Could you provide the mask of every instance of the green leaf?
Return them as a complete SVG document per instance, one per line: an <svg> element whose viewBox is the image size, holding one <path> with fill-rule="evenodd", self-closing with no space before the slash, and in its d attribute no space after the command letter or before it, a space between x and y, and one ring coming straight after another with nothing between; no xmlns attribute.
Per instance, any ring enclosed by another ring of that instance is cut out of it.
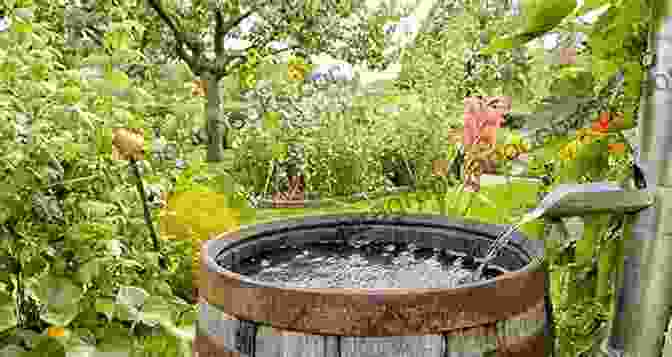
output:
<svg viewBox="0 0 672 357"><path fill-rule="evenodd" d="M121 90L128 89L130 86L130 80L124 72L120 71L113 70L106 73L104 77L107 83L114 89Z"/></svg>
<svg viewBox="0 0 672 357"><path fill-rule="evenodd" d="M85 214L88 218L102 218L108 216L112 212L116 210L116 205L99 201L89 200L80 202L79 207Z"/></svg>
<svg viewBox="0 0 672 357"><path fill-rule="evenodd" d="M79 270L76 275L77 279L81 284L86 285L92 282L95 278L99 276L102 270L101 262L97 259L94 259L81 266Z"/></svg>
<svg viewBox="0 0 672 357"><path fill-rule="evenodd" d="M321 0L307 0L304 4L306 10L306 14L317 15L319 10L321 6Z"/></svg>
<svg viewBox="0 0 672 357"><path fill-rule="evenodd" d="M31 256L28 262L24 262L24 264L22 268L22 272L23 276L27 278L32 277L38 275L44 271L47 266L47 262L45 258L41 255Z"/></svg>
<svg viewBox="0 0 672 357"><path fill-rule="evenodd" d="M115 304L114 299L110 298L97 298L95 302L95 308L96 312L100 313L106 316L109 322L114 318L115 310Z"/></svg>
<svg viewBox="0 0 672 357"><path fill-rule="evenodd" d="M0 350L0 357L18 357L25 356L25 354L23 354L27 351L23 348L17 345L8 345L1 349Z"/></svg>
<svg viewBox="0 0 672 357"><path fill-rule="evenodd" d="M75 86L69 86L65 88L64 88L62 92L63 98L65 104L74 104L78 102L80 100L81 96L81 91L79 87Z"/></svg>
<svg viewBox="0 0 672 357"><path fill-rule="evenodd" d="M281 125L281 120L282 116L281 113L277 112L267 112L264 116L264 120L263 125L264 129L269 130L279 129Z"/></svg>
<svg viewBox="0 0 672 357"><path fill-rule="evenodd" d="M12 328L16 327L18 323L16 307L16 303L12 295L4 291L0 291L0 333Z"/></svg>
<svg viewBox="0 0 672 357"><path fill-rule="evenodd" d="M54 276L46 275L38 280L33 281L31 288L36 298L41 302L49 306L57 307L62 306L66 307L70 304L78 302L81 298L83 294L83 289L80 287L72 283L70 279Z"/></svg>
<svg viewBox="0 0 672 357"><path fill-rule="evenodd" d="M195 326L191 325L183 326L176 326L172 324L166 324L161 326L168 331L171 335L183 341L192 341L195 337Z"/></svg>
<svg viewBox="0 0 672 357"><path fill-rule="evenodd" d="M606 5L610 7L611 5L611 0L583 0L583 4L580 8L576 13L576 16L579 17L584 15L592 11L600 8Z"/></svg>
<svg viewBox="0 0 672 357"><path fill-rule="evenodd" d="M117 309L117 317L123 320L134 321L140 319L140 310L145 301L150 295L143 289L130 286L122 286L119 290L115 301Z"/></svg>
<svg viewBox="0 0 672 357"><path fill-rule="evenodd" d="M536 33L549 31L561 23L563 19L572 13L577 6L577 0L547 0L541 1L531 0L523 2L523 7L522 11L527 19L527 24L523 33Z"/></svg>
<svg viewBox="0 0 672 357"><path fill-rule="evenodd" d="M191 102L189 103L178 103L173 107L175 111L175 115L179 118L192 118L203 112L204 106L201 102Z"/></svg>
<svg viewBox="0 0 672 357"><path fill-rule="evenodd" d="M104 40L104 44L106 48L113 50L120 50L129 48L129 35L127 32L120 30L115 30L117 31L112 31L105 34Z"/></svg>
<svg viewBox="0 0 672 357"><path fill-rule="evenodd" d="M97 152L100 154L110 154L112 151L112 142L113 136L111 128L102 128L100 127L96 129L96 142Z"/></svg>
<svg viewBox="0 0 672 357"><path fill-rule="evenodd" d="M83 59L82 64L84 66L104 66L110 64L112 59L111 57L107 55L93 54Z"/></svg>
<svg viewBox="0 0 672 357"><path fill-rule="evenodd" d="M62 305L47 305L46 309L40 313L40 318L44 321L52 325L57 326L67 326L76 318L80 311L78 303Z"/></svg>
<svg viewBox="0 0 672 357"><path fill-rule="evenodd" d="M67 357L91 357L95 356L97 351L95 346L80 343L74 346L69 346L67 353Z"/></svg>
<svg viewBox="0 0 672 357"><path fill-rule="evenodd" d="M146 299L139 317L142 321L150 326L157 324L165 325L169 325L173 324L172 316L175 314L174 309L161 297L155 296L151 296Z"/></svg>
<svg viewBox="0 0 672 357"><path fill-rule="evenodd" d="M279 160L283 160L287 157L288 153L288 144L286 143L276 143L272 144L272 154L274 159Z"/></svg>
<svg viewBox="0 0 672 357"><path fill-rule="evenodd" d="M514 48L523 44L520 38L515 36L508 36L494 39L490 45L479 52L483 55L493 55L501 51L510 50Z"/></svg>
<svg viewBox="0 0 672 357"><path fill-rule="evenodd" d="M31 33L32 31L32 23L29 22L17 21L12 25L13 31L14 31L18 33Z"/></svg>

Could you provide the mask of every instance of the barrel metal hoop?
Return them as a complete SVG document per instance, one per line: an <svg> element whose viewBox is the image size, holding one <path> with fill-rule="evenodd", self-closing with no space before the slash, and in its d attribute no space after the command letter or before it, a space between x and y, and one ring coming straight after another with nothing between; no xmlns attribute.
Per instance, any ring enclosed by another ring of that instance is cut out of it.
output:
<svg viewBox="0 0 672 357"><path fill-rule="evenodd" d="M251 357L255 355L256 339L257 329L257 325L254 321L242 320L238 320L238 326L236 332L236 339L235 344L238 351L243 354Z"/></svg>

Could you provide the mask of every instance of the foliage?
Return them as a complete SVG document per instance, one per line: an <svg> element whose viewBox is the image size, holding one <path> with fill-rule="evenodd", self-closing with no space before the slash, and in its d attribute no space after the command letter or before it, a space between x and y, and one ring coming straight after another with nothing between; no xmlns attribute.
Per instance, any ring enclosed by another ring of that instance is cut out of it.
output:
<svg viewBox="0 0 672 357"><path fill-rule="evenodd" d="M589 1L571 15L556 2L529 2L543 6L517 34L519 38L555 29L580 30L589 35L589 47L579 53L576 65L545 65L543 55L531 47L526 49L531 56L520 56L513 47L493 38L506 36L519 21L483 11L478 2L466 1L460 6L445 1L430 31L421 35L402 60L403 70L395 88L380 96L363 95L346 82L323 86L304 77L311 71L310 54L327 54L367 68L385 67L385 24L406 15L403 11L358 9L359 2L316 2L325 8L282 7L282 2L222 2L195 2L190 6L178 6L178 2L102 1L63 7L56 2L23 0L9 3L10 31L0 32L0 225L0 350L65 355L65 351L132 351L137 354L190 355L196 307L192 305L194 243L252 220L242 192L261 193L286 189L286 177L299 169L306 177L307 188L333 197L385 187L384 160L391 156L412 173L418 187L430 185L431 161L450 157L449 128L461 125L462 97L468 92L492 95L517 93L516 104L531 108L546 94L583 92L600 100L593 112L623 113L595 119L597 126L557 139L532 154L531 174L551 177L543 192L561 183L612 180L625 183L630 175L633 154L620 132L634 125L646 63L644 55L652 10L640 1ZM619 245L610 232L618 229L617 218L586 217L584 236L571 238L550 254L555 292L556 317L561 355L574 356L585 350L594 329L604 321L613 290L611 275ZM509 223L536 202L536 190L515 184L483 190L480 194L460 193L460 185L442 193L464 216L494 223ZM141 171L154 221L158 220L163 241L158 252L152 246L135 182L126 163L111 160L112 128L138 128L146 139ZM228 121L220 113L236 107L241 97L252 104L246 126L230 137L233 151L214 141L213 128ZM575 17L603 5L609 7L593 26L571 25ZM220 47L213 38L249 40L255 48L241 51ZM259 23L246 35L238 22L260 3ZM279 60L270 43L275 40L286 40L294 56ZM621 91L606 91L608 79L620 70L624 77ZM207 97L191 95L193 76L203 76ZM206 143L219 145L217 164L200 146ZM480 49L489 42L498 51L482 58ZM480 64L467 79L462 75L477 58ZM204 219L205 206L225 208ZM219 108L219 87L229 87ZM538 236L539 221L525 231ZM159 268L159 257L168 257L166 269Z"/></svg>
<svg viewBox="0 0 672 357"><path fill-rule="evenodd" d="M33 19L22 19L20 9L10 9L11 29L0 34L2 81L1 88L2 122L2 192L0 220L3 238L0 247L0 258L9 269L2 269L1 287L3 319L1 344L3 348L53 355L65 355L65 351L143 351L143 347L171 355L190 355L195 309L184 300L191 296L190 275L177 257L189 255L191 247L183 242L164 242L160 251L153 251L142 216L142 205L126 163L111 161L112 127L140 128L145 137L153 137L153 123L179 138L186 136L190 128L183 122L195 112L190 104L198 102L178 79L158 90L150 83L129 77L119 65L141 58L135 42L133 29L120 27L124 21L115 22L121 32L109 36L105 46L97 48L69 48L58 19L65 18L64 9L36 1ZM168 154L166 145L155 146L146 140L148 156L142 167L143 181L168 190L171 175L178 175L175 155ZM99 79L79 69L87 65L99 66ZM167 269L159 269L159 256L169 256ZM172 123L152 119L167 113ZM120 14L113 10L113 19Z"/></svg>
<svg viewBox="0 0 672 357"><path fill-rule="evenodd" d="M342 114L328 113L321 121L320 127L315 129L312 135L306 137L304 146L306 161L306 185L308 189L326 193L332 196L343 196L360 192L371 192L383 183L381 161L377 160L380 154L379 135L371 128L361 127Z"/></svg>

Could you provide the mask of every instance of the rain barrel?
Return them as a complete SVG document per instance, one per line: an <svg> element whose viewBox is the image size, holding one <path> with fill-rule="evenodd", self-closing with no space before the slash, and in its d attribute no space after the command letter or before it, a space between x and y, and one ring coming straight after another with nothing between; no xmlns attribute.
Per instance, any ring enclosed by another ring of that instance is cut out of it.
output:
<svg viewBox="0 0 672 357"><path fill-rule="evenodd" d="M304 357L467 357L488 356L543 357L551 355L553 335L543 241L527 239L520 233L515 233L512 240L491 264L502 269L497 276L448 288L334 288L295 286L290 284L265 282L236 272L232 267L249 258L287 246L301 247L318 242L346 242L366 230L368 239L393 244L409 244L476 258L484 256L490 243L505 227L432 215L378 216L351 214L308 217L245 227L204 243L201 255L202 288L200 292L200 312L193 352L197 357L262 357L281 356Z"/></svg>

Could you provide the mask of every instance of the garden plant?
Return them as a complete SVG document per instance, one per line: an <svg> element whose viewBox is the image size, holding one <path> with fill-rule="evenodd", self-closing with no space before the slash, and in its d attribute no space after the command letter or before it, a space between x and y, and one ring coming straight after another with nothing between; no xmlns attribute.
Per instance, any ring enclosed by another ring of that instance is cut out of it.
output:
<svg viewBox="0 0 672 357"><path fill-rule="evenodd" d="M526 1L514 17L510 7L476 0L437 0L426 25L413 23L412 8L394 7L383 1L377 9L355 1L98 1L10 0L0 7L0 346L0 356L64 356L68 353L120 352L135 356L191 356L197 312L198 262L201 242L241 226L293 216L349 212L385 214L429 213L464 217L483 222L510 224L559 184L610 181L629 188L637 153L629 137L637 123L642 90L647 88L652 57L647 51L657 2L636 0ZM558 357L589 356L613 315L614 275L623 254L623 240L632 224L623 217L602 215L582 218L577 230L571 223L564 240L547 240ZM299 176L305 190L342 203L325 209L255 209L261 199L294 189ZM549 32L586 35L585 47L562 50L563 61L551 64L538 42ZM490 185L482 174L486 172L511 177L516 165L525 165L525 176L540 178L538 183L509 178L508 183ZM550 227L537 220L522 228L532 239L546 239ZM389 43L402 31L414 32L414 41L400 51ZM502 108L484 110L481 98L511 98ZM398 60L399 76L383 82L381 69L393 67ZM410 192L369 198L399 186L410 186ZM599 16L591 25L576 20L597 9ZM488 128L473 126L482 116L492 120ZM522 113L522 129L512 128L516 112ZM462 168L462 174L447 169L454 163ZM566 98L551 105L546 105L550 97ZM480 142L489 145L481 151L471 150Z"/></svg>

